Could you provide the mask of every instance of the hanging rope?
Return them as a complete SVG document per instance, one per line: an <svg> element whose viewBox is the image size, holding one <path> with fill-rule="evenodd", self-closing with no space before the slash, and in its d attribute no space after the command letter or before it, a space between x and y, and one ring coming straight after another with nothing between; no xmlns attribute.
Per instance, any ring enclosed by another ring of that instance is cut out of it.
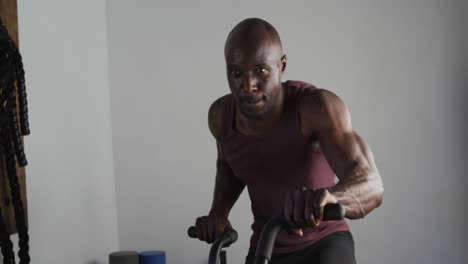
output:
<svg viewBox="0 0 468 264"><path fill-rule="evenodd" d="M16 227L18 232L19 243L19 248L18 255L20 264L26 264L30 262L29 249L29 237L26 222L23 203L21 197L19 184L16 166L26 166L27 162L23 148L21 136L30 134L28 119L28 115L25 80L25 74L22 62L22 58L16 45L9 35L2 21L0 19L0 125L0 145L6 166L6 175L8 179L15 216ZM0 211L0 244L3 257L3 263L11 264L15 263L15 255L13 251L13 245L6 229L4 221ZM17 109L19 109L19 121L18 116Z"/></svg>

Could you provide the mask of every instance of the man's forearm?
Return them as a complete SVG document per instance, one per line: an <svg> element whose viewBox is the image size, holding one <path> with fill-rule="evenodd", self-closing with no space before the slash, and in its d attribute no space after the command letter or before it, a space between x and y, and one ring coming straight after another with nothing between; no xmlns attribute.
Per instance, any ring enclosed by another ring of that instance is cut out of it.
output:
<svg viewBox="0 0 468 264"><path fill-rule="evenodd" d="M245 187L245 184L241 182L238 178L236 178L229 165L224 161L218 159L217 166L217 170L215 186L212 205L210 212L210 214L214 214L221 218L227 219L230 211L233 206L238 199L240 195Z"/></svg>
<svg viewBox="0 0 468 264"><path fill-rule="evenodd" d="M382 203L384 190L382 181L379 173L377 169L365 173L350 175L333 187L328 189L332 195L336 197L338 203L344 206L346 210L346 218L353 219L363 218Z"/></svg>

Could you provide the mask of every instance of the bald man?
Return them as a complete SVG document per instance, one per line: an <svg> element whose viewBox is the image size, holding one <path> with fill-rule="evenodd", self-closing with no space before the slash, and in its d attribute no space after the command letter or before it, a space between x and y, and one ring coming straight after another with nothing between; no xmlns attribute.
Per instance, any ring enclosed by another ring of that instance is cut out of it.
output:
<svg viewBox="0 0 468 264"><path fill-rule="evenodd" d="M272 264L289 263L339 264L355 263L353 238L346 220L332 221L322 221L323 207L330 203L340 203L346 210L345 217L349 219L363 218L382 203L384 188L370 148L352 127L350 113L341 99L331 91L320 89L304 81L282 80L287 64L278 33L272 25L262 19L250 18L240 22L229 34L225 46L225 57L230 93L218 99L210 106L208 117L210 130L217 143L217 169L213 201L208 215L197 218L196 226L199 239L211 243L230 225L228 218L230 211L245 187L247 187L254 219L249 251L245 263L252 263L258 237L265 223L272 217L284 212L292 232L282 232L278 235L273 252Z"/></svg>

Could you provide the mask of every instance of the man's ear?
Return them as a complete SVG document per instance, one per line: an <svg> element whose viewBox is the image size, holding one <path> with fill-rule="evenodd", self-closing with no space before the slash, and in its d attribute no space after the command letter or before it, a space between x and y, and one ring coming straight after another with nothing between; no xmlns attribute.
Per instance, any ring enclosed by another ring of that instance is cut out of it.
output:
<svg viewBox="0 0 468 264"><path fill-rule="evenodd" d="M280 68L281 66L280 70L281 68L281 74L285 74L284 73L286 69L287 63L287 56L285 55L284 54L281 58L281 63Z"/></svg>

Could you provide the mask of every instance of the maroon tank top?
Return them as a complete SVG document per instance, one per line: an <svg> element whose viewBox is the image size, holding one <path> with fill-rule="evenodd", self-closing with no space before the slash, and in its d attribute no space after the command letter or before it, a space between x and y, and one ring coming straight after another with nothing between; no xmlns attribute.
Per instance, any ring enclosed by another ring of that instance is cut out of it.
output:
<svg viewBox="0 0 468 264"><path fill-rule="evenodd" d="M252 226L253 233L250 240L250 246L255 247L263 226L270 218L283 213L286 194L289 190L303 187L316 189L330 187L335 185L335 175L317 145L310 142L302 135L299 122L298 102L302 93L305 89L315 89L315 87L307 83L299 81L288 81L284 83L285 95L285 102L284 113L279 123L271 130L262 134L250 135L245 135L237 131L234 126L235 122L235 112L236 104L231 94L226 98L224 112L225 127L220 141L225 159L231 167L236 177L246 184L251 202L251 208L254 219ZM338 231L350 230L345 220L322 222L318 227L304 230L304 237L299 237L282 230L277 237L274 249L275 254L289 253L306 248L328 234Z"/></svg>

